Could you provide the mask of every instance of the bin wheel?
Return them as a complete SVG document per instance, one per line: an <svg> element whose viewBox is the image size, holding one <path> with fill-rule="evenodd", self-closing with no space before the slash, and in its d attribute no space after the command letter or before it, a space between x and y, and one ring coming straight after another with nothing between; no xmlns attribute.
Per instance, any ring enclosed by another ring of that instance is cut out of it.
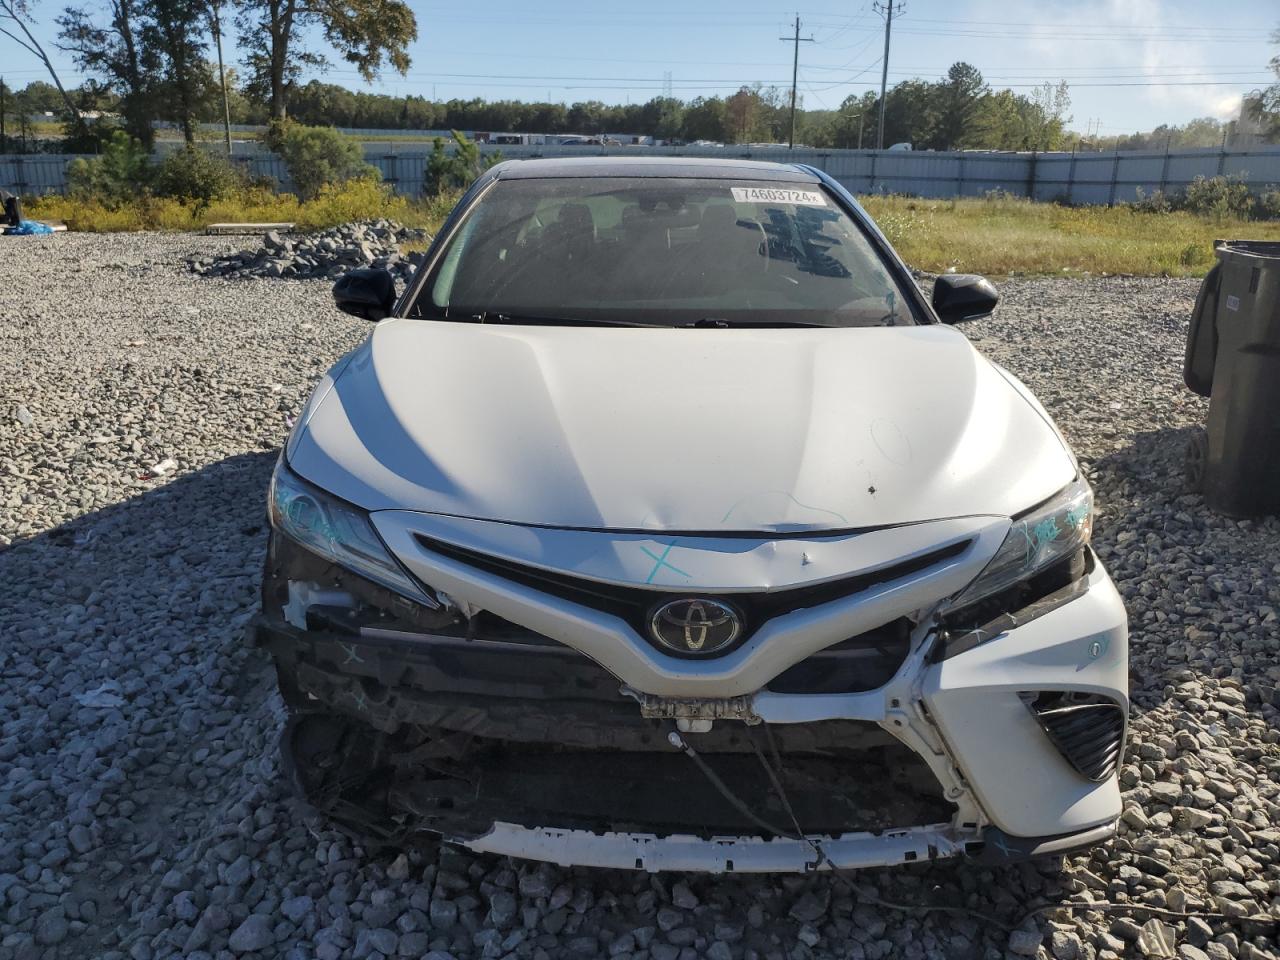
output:
<svg viewBox="0 0 1280 960"><path fill-rule="evenodd" d="M1185 475L1188 486L1194 492L1203 493L1205 484L1206 468L1208 457L1208 441L1207 432L1202 429L1196 429L1192 434L1187 445L1185 457Z"/></svg>

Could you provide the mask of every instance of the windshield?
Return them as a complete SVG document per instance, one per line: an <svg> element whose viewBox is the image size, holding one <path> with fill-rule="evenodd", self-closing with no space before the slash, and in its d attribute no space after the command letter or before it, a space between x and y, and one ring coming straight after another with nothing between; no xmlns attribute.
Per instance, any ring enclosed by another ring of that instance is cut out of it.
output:
<svg viewBox="0 0 1280 960"><path fill-rule="evenodd" d="M498 180L475 204L438 259L410 315L429 318L497 322L618 323L645 325L871 326L914 324L910 308L882 259L855 222L818 185L717 179L563 178Z"/></svg>

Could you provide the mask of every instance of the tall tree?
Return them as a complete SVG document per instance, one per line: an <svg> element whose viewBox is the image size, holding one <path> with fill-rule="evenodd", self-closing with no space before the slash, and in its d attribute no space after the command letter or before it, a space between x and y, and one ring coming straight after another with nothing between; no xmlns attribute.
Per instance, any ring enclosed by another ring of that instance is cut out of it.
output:
<svg viewBox="0 0 1280 960"><path fill-rule="evenodd" d="M1259 96L1250 99L1248 108L1267 130L1269 139L1280 142L1280 82L1278 82L1264 89ZM1278 54L1270 60L1270 66L1280 81L1280 54ZM1272 41L1280 45L1280 28L1272 34Z"/></svg>
<svg viewBox="0 0 1280 960"><path fill-rule="evenodd" d="M698 97L689 103L684 115L681 133L683 138L691 141L704 140L723 142L728 140L726 111L724 101L718 97L706 98Z"/></svg>
<svg viewBox="0 0 1280 960"><path fill-rule="evenodd" d="M373 80L387 63L403 75L411 64L406 48L418 36L414 14L405 0L236 0L238 31L247 50L246 62L250 85L259 96L269 101L272 120L286 120L288 94L306 66L322 68L327 62L321 54L300 48L299 31L317 25L328 43L368 81Z"/></svg>
<svg viewBox="0 0 1280 960"><path fill-rule="evenodd" d="M989 92L980 72L970 64L959 61L950 67L943 83L939 86L937 99L938 119L935 136L930 146L946 150L961 149L974 145L976 138L971 124L981 100Z"/></svg>
<svg viewBox="0 0 1280 960"><path fill-rule="evenodd" d="M889 90L884 98L885 124L885 143L889 145L901 142L911 143L917 148L924 146L934 146L938 140L938 129L940 122L938 99L936 85L916 78L899 83Z"/></svg>
<svg viewBox="0 0 1280 960"><path fill-rule="evenodd" d="M1025 149L1042 151L1055 149L1061 145L1066 125L1072 119L1068 114L1071 101L1067 82L1063 79L1056 84L1046 82L1034 89L1026 99L1023 112L1025 132Z"/></svg>
<svg viewBox="0 0 1280 960"><path fill-rule="evenodd" d="M205 4L200 0L145 0L150 21L148 28L148 46L155 51L160 62L162 79L158 86L162 100L170 105L170 112L181 128L187 145L194 146L197 117L204 102L210 97L213 78L205 57L207 46L204 32L207 25Z"/></svg>
<svg viewBox="0 0 1280 960"><path fill-rule="evenodd" d="M106 25L98 24L90 10L84 7L68 7L56 21L60 28L57 46L70 54L80 69L101 80L120 97L120 106L126 131L150 150L153 142L154 89L158 64L153 49L144 44L145 16L141 8L143 0L109 0Z"/></svg>
<svg viewBox="0 0 1280 960"><path fill-rule="evenodd" d="M68 121L80 136L87 133L83 118L64 87L48 56L29 28L32 18L29 0L0 0L0 33L8 37L40 60L47 70L62 99L68 115Z"/></svg>

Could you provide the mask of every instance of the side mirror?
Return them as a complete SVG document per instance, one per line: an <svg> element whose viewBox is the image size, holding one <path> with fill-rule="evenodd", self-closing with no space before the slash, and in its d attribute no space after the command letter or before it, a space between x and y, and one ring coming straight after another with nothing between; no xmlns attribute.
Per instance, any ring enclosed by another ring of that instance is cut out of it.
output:
<svg viewBox="0 0 1280 960"><path fill-rule="evenodd" d="M394 278L386 269L363 268L350 271L339 278L332 289L337 309L369 321L378 321L390 315L396 299Z"/></svg>
<svg viewBox="0 0 1280 960"><path fill-rule="evenodd" d="M943 274L936 279L932 295L932 305L942 322L949 324L985 317L993 312L999 301L999 295L994 285L984 277L975 275Z"/></svg>

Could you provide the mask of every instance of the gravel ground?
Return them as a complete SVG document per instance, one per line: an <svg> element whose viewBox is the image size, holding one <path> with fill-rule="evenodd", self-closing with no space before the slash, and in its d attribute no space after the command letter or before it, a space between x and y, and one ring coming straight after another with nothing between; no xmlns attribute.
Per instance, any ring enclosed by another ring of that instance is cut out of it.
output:
<svg viewBox="0 0 1280 960"><path fill-rule="evenodd" d="M253 609L264 538L263 495L276 450L315 379L368 328L333 310L325 282L199 279L182 263L239 249L239 238L65 235L4 241L0 315L0 905L0 957L355 957L612 957L636 960L937 957L1275 957L1275 926L1083 912L1042 917L1011 932L965 914L908 914L858 902L831 878L718 878L565 870L440 850L380 860L296 812L278 775L276 741L283 714L268 663L240 641ZM1182 448L1205 405L1180 387L1182 342L1196 282L1116 279L1008 281L999 316L966 328L981 347L1026 380L1058 420L1089 469L1103 507L1095 542L1126 597L1132 619L1134 726L1123 778L1127 807L1119 839L1058 869L1022 865L995 870L961 862L862 872L857 881L886 901L964 906L1014 922L1030 907L1071 899L1139 903L1183 911L1280 916L1280 696L1280 522L1236 523L1211 516L1180 486Z"/></svg>

